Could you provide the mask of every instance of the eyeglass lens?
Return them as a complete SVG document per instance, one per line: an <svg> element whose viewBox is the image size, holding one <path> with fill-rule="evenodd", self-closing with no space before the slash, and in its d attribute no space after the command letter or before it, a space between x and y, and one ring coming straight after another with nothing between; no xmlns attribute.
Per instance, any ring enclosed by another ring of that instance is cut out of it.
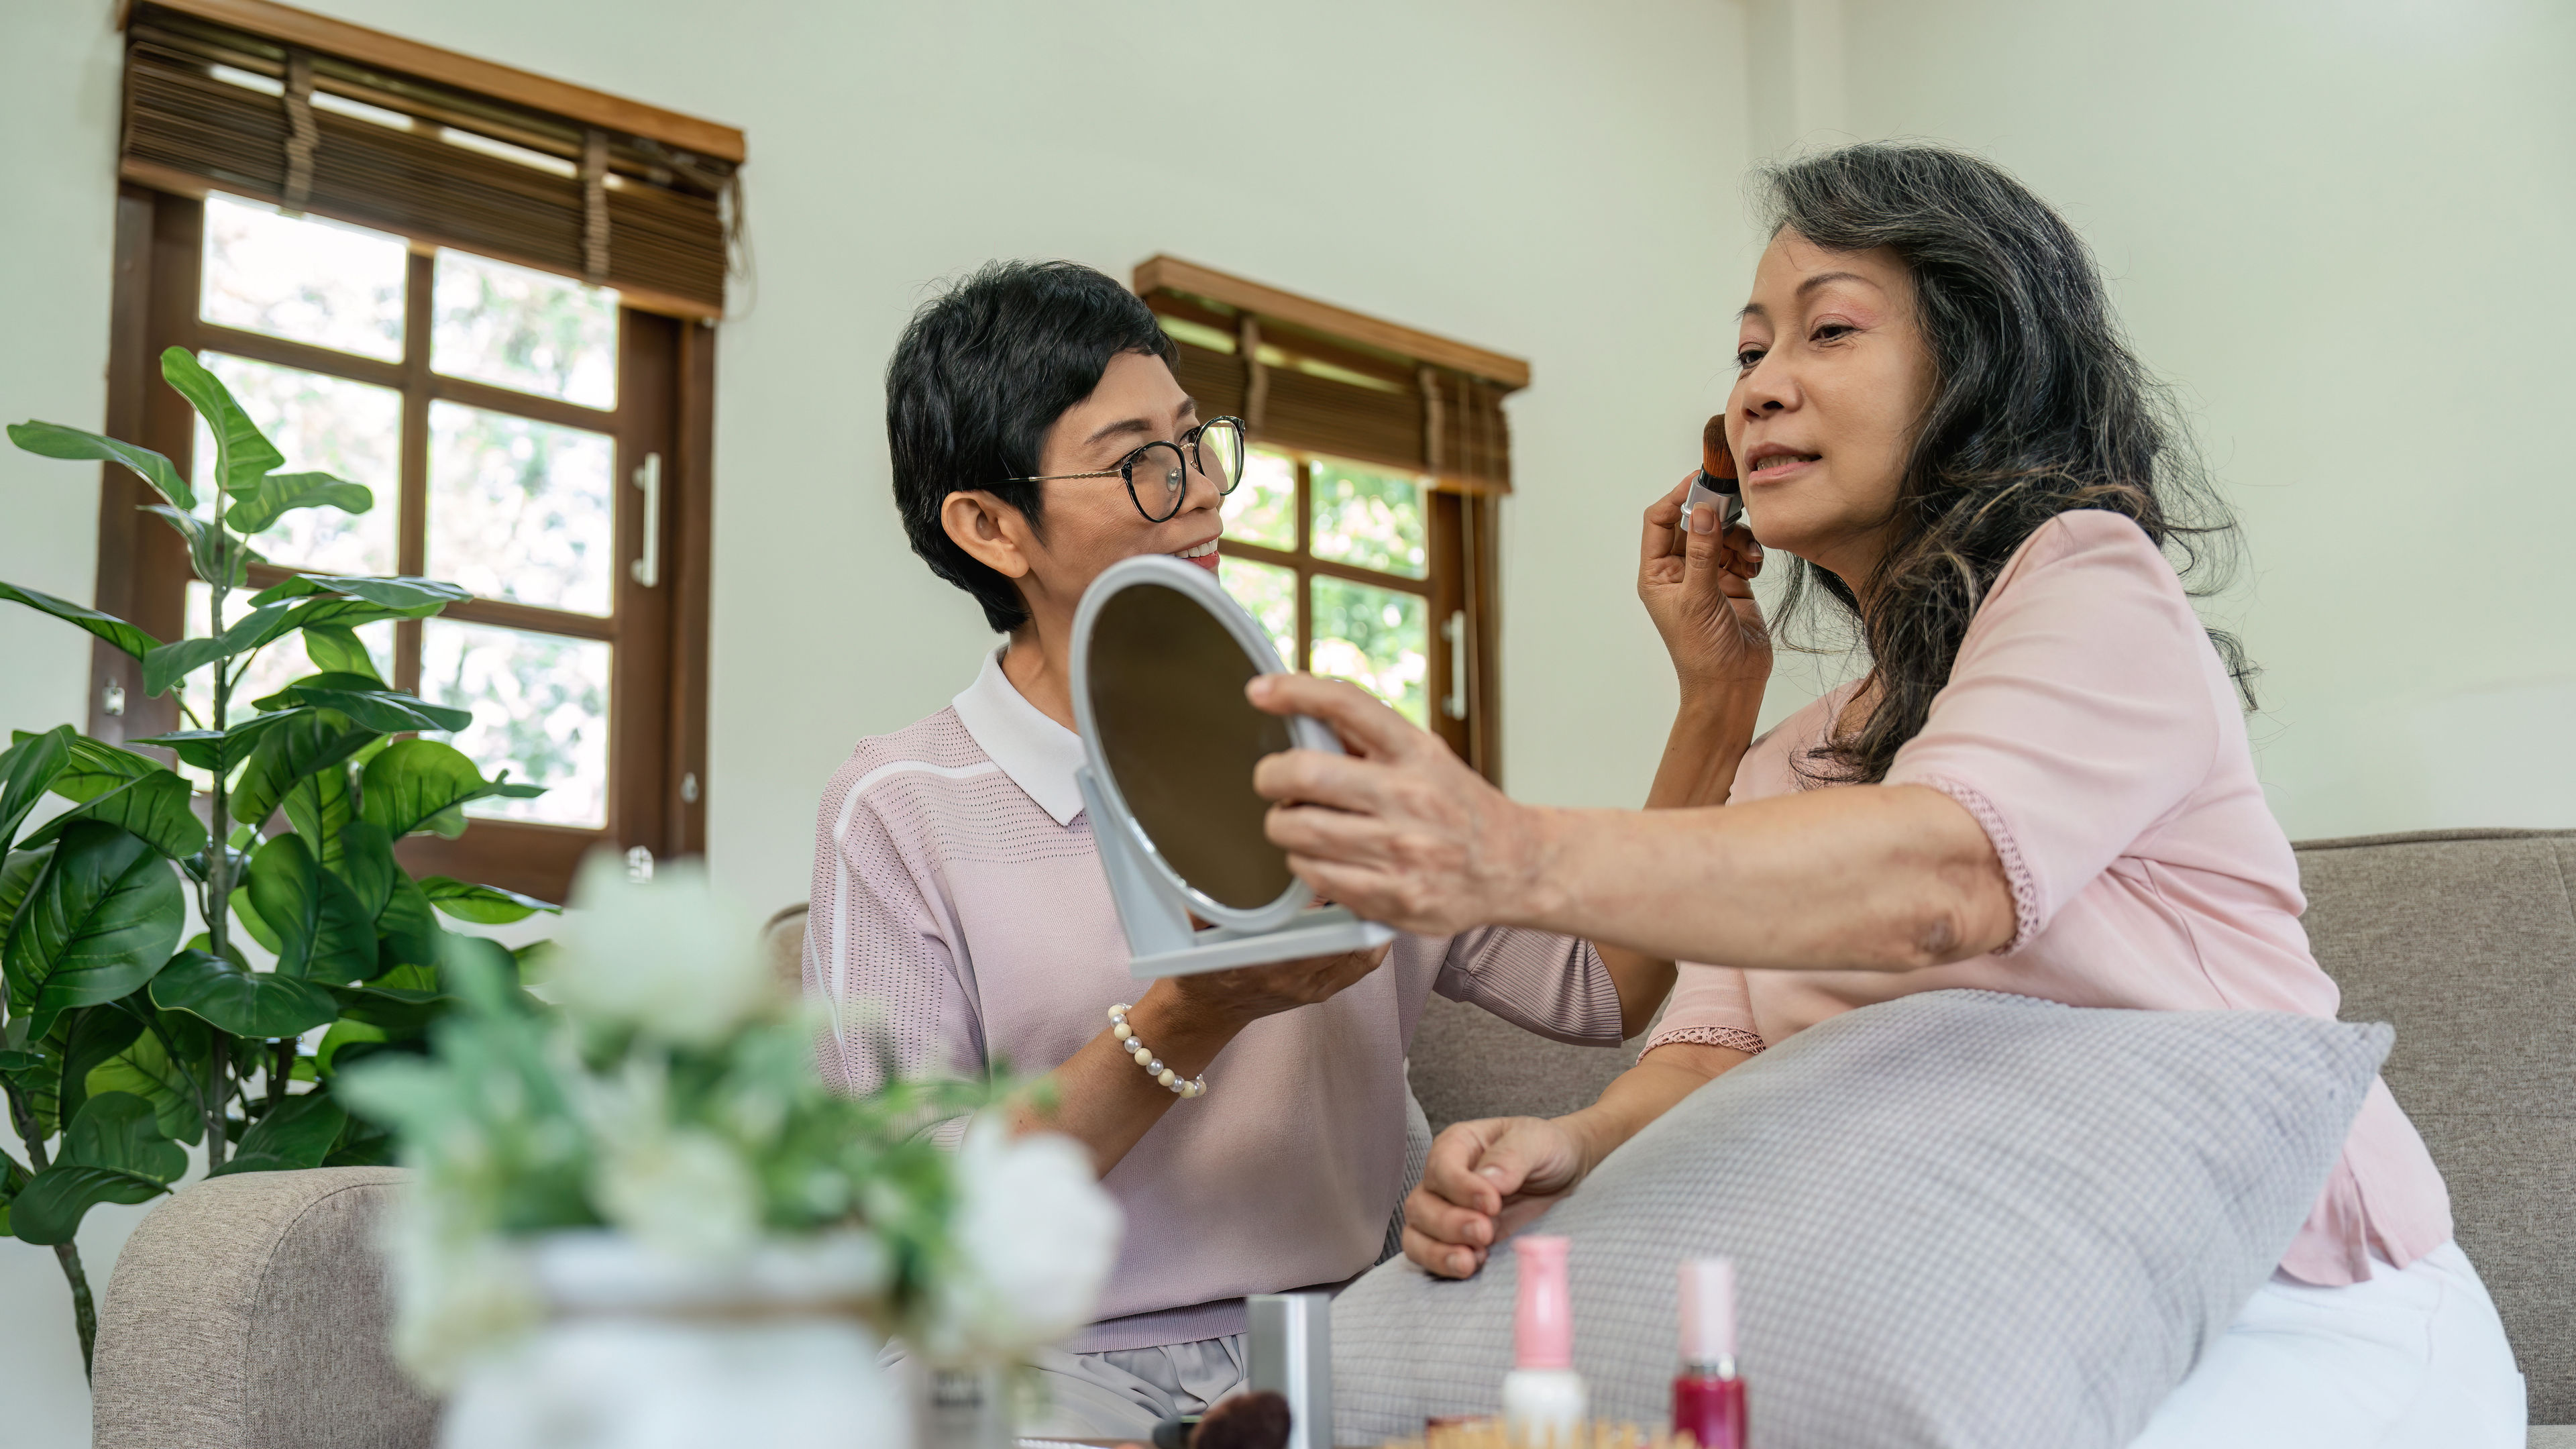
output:
<svg viewBox="0 0 2576 1449"><path fill-rule="evenodd" d="M1181 447L1167 443L1153 443L1137 451L1127 462L1127 477L1137 505L1150 521L1160 522L1175 515L1186 497L1189 481ZM1245 442L1241 431L1231 420L1219 419L1204 426L1191 446L1199 468L1212 481L1219 496L1231 493L1241 476Z"/></svg>

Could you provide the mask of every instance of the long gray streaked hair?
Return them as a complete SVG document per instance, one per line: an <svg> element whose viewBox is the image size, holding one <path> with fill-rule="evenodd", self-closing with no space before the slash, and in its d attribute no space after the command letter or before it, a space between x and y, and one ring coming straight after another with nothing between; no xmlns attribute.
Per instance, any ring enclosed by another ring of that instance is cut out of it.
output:
<svg viewBox="0 0 2576 1449"><path fill-rule="evenodd" d="M2052 516L2075 509L2106 509L2132 518L2171 559L2196 596L2221 588L2236 558L2236 523L2204 473L2169 397L2127 347L2088 247L2059 215L1996 164L1934 145L1872 142L1770 167L1761 174L1770 233L1788 230L1829 251L1892 250L1909 270L1937 379L1898 488L1889 544L1871 578L1853 581L1793 558L1779 615L1793 625L1826 600L1856 625L1868 652L1872 703L1865 717L1801 761L1800 772L1816 782L1879 782L1901 746L1921 730L1978 606L2017 547ZM2253 669L2235 637L2213 629L2209 637L2251 709Z"/></svg>

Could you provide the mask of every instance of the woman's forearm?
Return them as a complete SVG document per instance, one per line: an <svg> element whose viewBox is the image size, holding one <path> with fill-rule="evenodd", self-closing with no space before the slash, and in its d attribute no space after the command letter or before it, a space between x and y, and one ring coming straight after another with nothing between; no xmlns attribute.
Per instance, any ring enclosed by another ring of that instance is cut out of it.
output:
<svg viewBox="0 0 2576 1449"><path fill-rule="evenodd" d="M1647 1125L1718 1075L1751 1058L1748 1053L1724 1047L1676 1042L1647 1053L1635 1066L1612 1081L1595 1104L1559 1119L1576 1143L1583 1175Z"/></svg>
<svg viewBox="0 0 2576 1449"><path fill-rule="evenodd" d="M1023 1100L1013 1117L1020 1131L1055 1131L1071 1136L1088 1148L1098 1175L1105 1176L1180 1099L1132 1059L1132 1046L1116 1039L1104 1014L1101 1032L1055 1070L1044 1082L1045 1105ZM1127 1014L1134 1041L1143 1041L1165 1065L1183 1079L1198 1077L1241 1029L1241 1024L1191 1011L1165 980L1148 985Z"/></svg>
<svg viewBox="0 0 2576 1449"><path fill-rule="evenodd" d="M1944 794L1923 786L1866 786L1808 792L1722 808L1636 812L1531 808L1514 824L1528 837L1508 847L1517 857L1515 888L1495 893L1508 923L1604 941L1656 958L1719 962L1739 968L1909 970L1965 959L2004 946L2016 926L2012 898L1990 840L1973 816Z"/></svg>

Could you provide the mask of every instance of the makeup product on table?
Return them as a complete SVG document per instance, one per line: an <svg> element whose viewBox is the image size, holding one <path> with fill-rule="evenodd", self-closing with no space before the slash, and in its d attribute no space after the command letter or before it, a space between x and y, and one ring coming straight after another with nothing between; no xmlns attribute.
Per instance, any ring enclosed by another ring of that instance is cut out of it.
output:
<svg viewBox="0 0 2576 1449"><path fill-rule="evenodd" d="M1735 461L1726 441L1724 415L1710 417L1704 428L1702 467L1693 479L1682 505L1682 527L1688 529L1692 513L1699 507L1713 505L1719 508L1718 525L1721 531L1740 517L1742 486Z"/></svg>
<svg viewBox="0 0 2576 1449"><path fill-rule="evenodd" d="M1518 1276L1514 1339L1516 1364L1501 1386L1504 1427L1511 1443L1531 1449L1569 1449L1586 1441L1590 1428L1587 1384L1573 1366L1571 1310L1568 1270L1569 1239L1563 1236L1523 1235L1513 1240Z"/></svg>
<svg viewBox="0 0 2576 1449"><path fill-rule="evenodd" d="M1672 1430L1676 1440L1687 1434L1703 1449L1746 1449L1746 1390L1736 1364L1735 1264L1728 1258L1685 1259L1680 1266L1679 1304L1681 1367L1672 1387Z"/></svg>
<svg viewBox="0 0 2576 1449"><path fill-rule="evenodd" d="M1333 1449L1330 1322L1331 1298L1324 1293L1249 1295L1247 1299L1247 1385L1257 1393L1265 1390L1283 1399L1287 1418L1284 1449ZM1198 1438L1206 1438L1208 1425L1203 1421ZM1207 1416L1213 1421L1218 1411L1213 1407Z"/></svg>

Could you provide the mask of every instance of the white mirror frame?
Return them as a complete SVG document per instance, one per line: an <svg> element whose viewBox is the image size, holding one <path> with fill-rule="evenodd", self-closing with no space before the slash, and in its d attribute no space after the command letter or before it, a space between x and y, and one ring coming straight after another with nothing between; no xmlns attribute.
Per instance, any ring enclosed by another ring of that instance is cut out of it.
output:
<svg viewBox="0 0 2576 1449"><path fill-rule="evenodd" d="M1088 674L1089 645L1098 616L1110 598L1128 588L1146 584L1178 590L1208 610L1226 629L1259 673L1286 672L1262 627L1225 591L1214 572L1163 554L1133 556L1108 567L1087 589L1076 613L1072 635L1072 689L1074 710L1092 782L1105 801L1110 818L1093 820L1095 835L1117 830L1153 868L1160 880L1187 902L1189 909L1211 923L1243 934L1264 933L1283 927L1313 903L1313 891L1296 879L1278 898L1259 908L1242 909L1219 903L1191 885L1171 866L1135 819L1104 756L1091 701ZM1292 746L1341 754L1344 748L1328 726L1307 716L1288 716L1286 722Z"/></svg>

